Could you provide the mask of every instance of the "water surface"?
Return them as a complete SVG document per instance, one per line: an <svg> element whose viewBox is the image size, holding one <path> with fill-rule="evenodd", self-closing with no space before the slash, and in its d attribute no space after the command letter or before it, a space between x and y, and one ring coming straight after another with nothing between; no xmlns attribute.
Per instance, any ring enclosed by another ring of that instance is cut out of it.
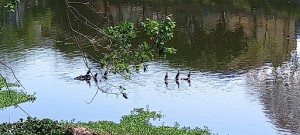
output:
<svg viewBox="0 0 300 135"><path fill-rule="evenodd" d="M0 59L12 68L28 93L36 93L37 99L34 103L28 102L19 105L31 115L40 118L49 118L61 120L70 120L74 118L78 121L103 120L109 120L118 122L121 116L130 112L133 108L149 106L151 110L161 111L165 116L161 121L153 123L171 125L178 121L181 126L201 127L205 126L212 129L213 133L238 135L243 134L299 134L300 119L299 106L299 50L299 29L296 3L291 4L271 1L260 5L250 0L244 3L188 1L139 2L133 1L97 1L93 3L89 3L97 9L103 18L92 18L91 20L98 23L99 27L103 27L117 23L124 19L138 23L146 17L161 19L165 16L171 14L177 25L174 39L167 45L172 46L179 50L176 55L170 55L166 58L148 62L148 70L144 72L134 73L130 80L125 80L119 75L109 74L108 82L116 86L122 85L126 90L130 99L124 99L121 95L107 94L98 92L94 100L93 97L97 91L96 85L92 82L90 87L86 82L73 80L74 77L87 71L85 64L76 46L69 44L64 44L72 34L68 27L65 6L63 2L42 0L34 2L29 1L20 3L18 10L14 13L5 13L1 16ZM26 114L16 107L9 107L0 111L0 122L15 121L21 117L26 117ZM179 85L170 79L167 86L163 80L166 70L171 78L175 77L178 69L184 78L191 69L192 77L191 83L184 81L179 81ZM14 81L9 70L3 66L0 66L0 73L8 76L9 80ZM103 72L91 58L88 62L94 72ZM105 81L98 84L104 88L111 87ZM113 86L110 91L118 91ZM85 13L97 16L86 11ZM93 99L91 103L86 103Z"/></svg>

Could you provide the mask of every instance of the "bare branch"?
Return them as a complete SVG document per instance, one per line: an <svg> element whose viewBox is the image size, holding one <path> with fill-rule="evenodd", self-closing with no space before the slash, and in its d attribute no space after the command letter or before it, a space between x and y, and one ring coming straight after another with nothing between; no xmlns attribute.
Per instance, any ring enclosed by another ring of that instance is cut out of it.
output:
<svg viewBox="0 0 300 135"><path fill-rule="evenodd" d="M0 62L0 63L10 70L12 73L18 84L19 85L26 91L25 87L23 86L16 76L12 68L11 68L1 61Z"/></svg>
<svg viewBox="0 0 300 135"><path fill-rule="evenodd" d="M10 89L8 84L6 80L2 74L0 72L0 77L3 78L5 86L8 91L9 98L12 100L10 100L13 105L13 100L14 96L13 98L11 94L11 89ZM22 107L17 104L14 105L17 107L22 111L28 116L31 117L29 114L29 113L26 112Z"/></svg>

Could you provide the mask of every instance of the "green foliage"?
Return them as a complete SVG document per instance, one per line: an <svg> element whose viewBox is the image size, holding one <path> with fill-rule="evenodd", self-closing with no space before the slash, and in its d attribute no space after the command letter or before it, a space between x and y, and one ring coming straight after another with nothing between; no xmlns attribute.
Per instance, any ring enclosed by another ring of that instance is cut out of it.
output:
<svg viewBox="0 0 300 135"><path fill-rule="evenodd" d="M6 82L6 79L2 77L0 77L0 91L6 89L8 87L13 87L18 86L18 85L14 83L10 83Z"/></svg>
<svg viewBox="0 0 300 135"><path fill-rule="evenodd" d="M33 95L29 95L24 92L18 92L15 90L11 90L12 87L18 87L18 85L14 83L7 83L5 79L6 78L0 77L0 108L6 108L4 107L14 106L20 103L29 101L33 101L37 98Z"/></svg>
<svg viewBox="0 0 300 135"><path fill-rule="evenodd" d="M108 27L105 31L110 40L107 47L109 51L105 53L101 61L100 60L101 65L105 65L109 67L113 72L118 73L124 73L125 75L131 71L131 67L135 68L140 68L143 62L149 61L153 59L156 52L160 53L167 54L175 53L177 51L173 48L167 48L164 46L167 42L173 38L173 31L175 27L175 22L168 18L160 23L155 20L148 19L144 22L142 22L143 30L149 37L155 41L153 43L149 43L144 41L138 45L132 45L136 42L132 41L137 38L139 33L137 29L135 28L133 23L126 21L121 22L119 25L113 26Z"/></svg>
<svg viewBox="0 0 300 135"><path fill-rule="evenodd" d="M168 16L163 22L159 24L157 21L147 18L145 22L142 22L142 27L143 25L144 30L148 36L150 36L154 39L154 43L160 45L164 45L165 43L173 38L173 31L176 25L175 24Z"/></svg>
<svg viewBox="0 0 300 135"><path fill-rule="evenodd" d="M9 0L4 7L6 10L6 11L13 12L15 7L17 4L18 2L19 4L20 0Z"/></svg>
<svg viewBox="0 0 300 135"><path fill-rule="evenodd" d="M33 95L29 95L23 92L17 92L13 90L7 90L3 91L0 91L0 108L6 108L4 107L14 106L20 103L31 101L37 100L35 99L37 98Z"/></svg>
<svg viewBox="0 0 300 135"><path fill-rule="evenodd" d="M137 65L145 61L151 60L154 56L153 55L153 50L152 50L147 42L144 42L138 46L137 51L134 52L135 61L136 61L135 65Z"/></svg>
<svg viewBox="0 0 300 135"><path fill-rule="evenodd" d="M166 42L171 40L173 37L173 32L176 25L168 16L163 22L159 24L157 21L150 19L146 19L146 21L141 23L143 24L142 25L146 34L146 35L150 36L150 39L154 41L154 44L156 44L157 48L161 53L162 51L161 55L170 54L175 53L177 51L173 48L168 48L164 46Z"/></svg>
<svg viewBox="0 0 300 135"><path fill-rule="evenodd" d="M36 118L27 117L27 118L25 121L22 119L15 123L4 123L0 124L0 133L3 135L60 135L64 134L62 125L56 121L50 120L51 119L46 119L40 120Z"/></svg>
<svg viewBox="0 0 300 135"><path fill-rule="evenodd" d="M171 54L176 53L177 50L176 49L172 47L168 48L166 46L165 51L166 53Z"/></svg>
<svg viewBox="0 0 300 135"><path fill-rule="evenodd" d="M145 112L144 108L135 108L131 113L130 115L126 115L122 116L120 123L121 125L126 126L130 125L129 126L128 128L131 128L133 126L143 126L141 127L147 126L151 126L151 125L149 121L151 119L161 118L162 116L161 114L157 113L154 111L149 111L148 108Z"/></svg>
<svg viewBox="0 0 300 135"><path fill-rule="evenodd" d="M136 30L135 32L134 27L133 23L132 23L128 21L124 21L119 24L120 25L115 26L111 26L107 28L107 34L115 41L112 45L114 46L112 47L118 47L120 45L124 47L131 47L131 43L130 45L131 40L135 38L137 35Z"/></svg>
<svg viewBox="0 0 300 135"><path fill-rule="evenodd" d="M194 129L187 127L180 128L178 123L173 126L174 127L168 126L157 126L151 125L150 120L160 119L162 116L161 114L154 111L149 111L149 109L140 108L136 108L130 113L132 114L122 116L122 117L119 124L114 122L106 121L91 122L85 123L80 123L80 125L85 127L90 128L99 132L103 132L115 135L122 134L141 135L139 134L153 135L151 134L164 135L185 135L183 134L190 135L207 135L211 134L210 130L206 129L194 128Z"/></svg>
<svg viewBox="0 0 300 135"><path fill-rule="evenodd" d="M138 51L134 51L131 43L132 39L136 38L137 34L138 33L134 30L134 26L132 22L124 21L119 24L120 25L115 26L111 26L107 28L106 32L108 36L112 39L112 41L109 47L111 51L105 54L103 60L102 58L101 63L108 66L115 72L122 73L126 72L126 73L130 72L129 66L133 61L134 63L134 57L133 53L139 53Z"/></svg>
<svg viewBox="0 0 300 135"><path fill-rule="evenodd" d="M158 118L160 119L162 116L161 114L154 111L149 111L149 109L137 108L130 112L132 114L122 116L120 123L117 123L109 121L102 121L83 123L76 123L60 122L48 119L44 119L40 120L36 118L27 117L26 120L21 119L17 122L13 123L4 123L0 124L0 133L6 135L60 135L69 134L68 127L72 127L75 124L81 126L91 129L99 133L117 135L121 134L138 135L143 134L150 135L154 134L161 135L207 135L211 134L209 129L205 128L206 129L184 127L180 128L178 122L173 126L157 126L151 125L150 120L154 120Z"/></svg>

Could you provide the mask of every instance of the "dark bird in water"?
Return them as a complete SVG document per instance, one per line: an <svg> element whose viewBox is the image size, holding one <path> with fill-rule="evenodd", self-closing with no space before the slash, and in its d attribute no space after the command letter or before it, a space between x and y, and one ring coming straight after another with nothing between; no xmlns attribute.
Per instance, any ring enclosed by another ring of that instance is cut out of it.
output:
<svg viewBox="0 0 300 135"><path fill-rule="evenodd" d="M181 80L186 80L190 81L191 73L191 71L189 71L188 76L187 78L181 78Z"/></svg>
<svg viewBox="0 0 300 135"><path fill-rule="evenodd" d="M175 78L176 81L180 80L179 79L179 69L178 72Z"/></svg>
<svg viewBox="0 0 300 135"><path fill-rule="evenodd" d="M120 86L119 85L119 89L122 90L126 90L124 87Z"/></svg>
<svg viewBox="0 0 300 135"><path fill-rule="evenodd" d="M90 88L91 86L90 80L85 80L89 86Z"/></svg>
<svg viewBox="0 0 300 135"><path fill-rule="evenodd" d="M127 94L123 92L122 95L125 99L129 99L128 98Z"/></svg>
<svg viewBox="0 0 300 135"><path fill-rule="evenodd" d="M81 75L74 78L75 80L79 80L84 81L85 80L86 81L91 79L90 71L91 70L87 71L86 75Z"/></svg>
<svg viewBox="0 0 300 135"><path fill-rule="evenodd" d="M86 74L87 75L89 75L91 73L90 69L89 69Z"/></svg>
<svg viewBox="0 0 300 135"><path fill-rule="evenodd" d="M143 68L144 72L146 72L148 68L148 65L144 65Z"/></svg>
<svg viewBox="0 0 300 135"><path fill-rule="evenodd" d="M168 73L167 71L164 79L166 87L168 87Z"/></svg>
<svg viewBox="0 0 300 135"><path fill-rule="evenodd" d="M164 79L166 82L168 79L168 73L167 71Z"/></svg>
<svg viewBox="0 0 300 135"><path fill-rule="evenodd" d="M165 84L167 88L168 86L168 81L165 81Z"/></svg>
<svg viewBox="0 0 300 135"><path fill-rule="evenodd" d="M94 81L97 82L98 82L97 77L98 73L96 73L93 77Z"/></svg>
<svg viewBox="0 0 300 135"><path fill-rule="evenodd" d="M180 85L178 80L177 80L175 81L179 89Z"/></svg>
<svg viewBox="0 0 300 135"><path fill-rule="evenodd" d="M103 77L106 81L108 78L107 79L108 71L106 70L103 75Z"/></svg>

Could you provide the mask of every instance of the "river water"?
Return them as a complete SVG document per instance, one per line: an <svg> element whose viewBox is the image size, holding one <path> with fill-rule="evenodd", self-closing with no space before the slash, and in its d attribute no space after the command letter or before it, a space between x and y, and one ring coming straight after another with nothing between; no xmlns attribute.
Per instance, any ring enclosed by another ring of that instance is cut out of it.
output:
<svg viewBox="0 0 300 135"><path fill-rule="evenodd" d="M164 59L148 62L148 70L144 72L134 73L130 80L125 80L119 75L109 74L107 82L102 82L98 85L104 88L111 86L107 83L126 88L129 99L124 99L121 95L107 94L98 92L95 84L91 82L90 86L85 82L73 80L75 76L86 73L87 69L78 49L73 44L65 44L70 36L69 25L67 21L67 11L64 1L48 0L27 1L21 1L15 13L5 13L1 7L0 60L12 68L28 93L36 93L37 101L19 104L27 113L34 117L51 119L84 121L107 120L118 122L122 115L128 114L132 109L149 106L150 110L161 111L165 117L159 121L155 121L154 124L174 125L177 121L181 126L200 127L207 126L213 133L237 135L244 134L248 135L300 134L300 99L299 62L300 26L298 17L300 13L297 8L297 1L256 1L252 0L230 1L195 1L191 0L183 1L135 1L101 0L84 3L92 6L104 18L95 18L91 15L93 21L104 27L115 24L124 19L138 23L147 17L161 20L164 16L172 14L172 19L177 23L174 38L168 45L172 46L178 50L175 55L169 55ZM9 107L0 110L0 122L15 121L27 115L18 108ZM179 85L170 79L167 86L164 81L164 76L167 70L170 77L175 77L178 69L183 77L192 72L192 82L179 81ZM0 73L8 77L11 82L15 81L8 69L0 64ZM88 58L88 63L94 72L103 71L94 60ZM110 91L116 91L117 88L112 87ZM84 7L77 7L85 12ZM90 14L87 10L85 14Z"/></svg>

